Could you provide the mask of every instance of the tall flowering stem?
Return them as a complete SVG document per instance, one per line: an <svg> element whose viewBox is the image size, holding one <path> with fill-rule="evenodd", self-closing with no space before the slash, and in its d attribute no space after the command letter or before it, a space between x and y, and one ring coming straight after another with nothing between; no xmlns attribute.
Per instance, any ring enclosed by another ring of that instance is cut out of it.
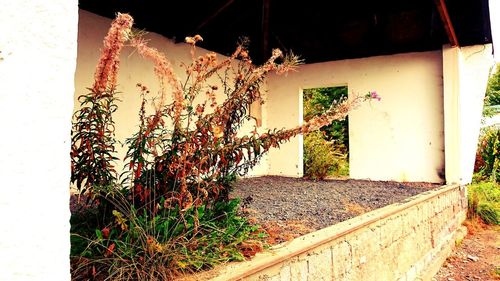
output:
<svg viewBox="0 0 500 281"><path fill-rule="evenodd" d="M131 28L133 24L133 20L130 15L118 13L117 18L113 21L110 29L103 42L104 46L94 75L94 84L92 88L92 93L95 95L99 95L106 92L114 91L116 87L118 70L119 68L119 56L121 51L131 32Z"/></svg>
<svg viewBox="0 0 500 281"><path fill-rule="evenodd" d="M131 45L136 48L139 54L146 59L151 60L154 64L154 72L160 83L160 101L156 106L156 110L159 111L163 109L166 97L166 84L170 85L174 102L174 125L178 127L180 120L180 115L185 108L184 97L184 93L180 81L174 72L170 62L165 55L160 52L156 49L148 46L145 40L141 38L135 38L131 40Z"/></svg>
<svg viewBox="0 0 500 281"><path fill-rule="evenodd" d="M227 200L232 180L238 175L244 175L260 161L261 157L271 149L276 148L297 135L320 129L333 121L345 118L348 112L366 100L376 98L371 95L338 101L324 114L313 118L300 127L278 130L269 130L259 135L256 130L247 136L238 136L239 130L245 121L249 120L248 109L253 102L262 103L260 87L267 75L272 72L280 74L295 70L300 61L295 55L285 56L279 49L273 50L271 57L261 66L254 66L244 45L239 45L234 53L229 57L219 60L214 52L195 57L195 44L201 37L186 37L186 42L192 45L192 63L184 66L188 78L182 83L163 54L147 45L146 41L139 39L133 40L132 45L138 49L138 53L154 63L154 71L161 85L170 84L172 92L172 103L165 103L164 94L165 88L161 90L160 102L156 104L154 113L148 117L140 115L141 122L149 124L147 130L128 140L130 146L127 158L134 170L130 175L136 204L143 204L154 206L160 199L164 199L164 207L178 206L183 210L198 206ZM170 128L164 126L167 122L161 120L172 120L174 127ZM217 97L226 94L226 99L221 103L217 101ZM218 83L209 82L209 77L219 77ZM137 143L144 143L146 147L138 149Z"/></svg>
<svg viewBox="0 0 500 281"><path fill-rule="evenodd" d="M116 89L120 53L131 32L133 20L128 14L118 14L104 40L104 46L94 76L94 83L88 94L78 97L82 107L75 112L72 130L71 161L72 181L81 193L92 192L94 188L98 186L103 187L113 185L117 177L113 162L116 160L115 153L114 122L111 115L117 108L115 95Z"/></svg>
<svg viewBox="0 0 500 281"><path fill-rule="evenodd" d="M159 82L159 96L153 99L154 110L148 114L146 107L148 90L144 85L138 84L143 100L139 113L139 131L126 141L129 148L126 157L126 175L130 184L129 188L135 205L146 206L151 212L160 207L179 207L182 211L194 206L208 205L227 200L232 181L238 175L244 175L259 162L262 156L272 148L276 148L296 135L316 130L346 116L348 112L365 100L380 98L375 92L365 96L336 102L325 114L313 118L300 127L277 130L268 130L260 134L255 130L244 137L238 134L243 123L250 119L248 109L252 103L263 103L260 87L269 73L283 74L295 70L300 63L299 58L293 55L285 55L278 49L273 50L270 58L261 66L253 65L244 41L231 56L220 59L212 52L196 56L196 43L203 40L200 36L186 37L186 43L191 45L191 63L183 65L186 76L182 81L174 71L171 63L164 54L148 45L146 40L138 36L129 36L132 20L129 16L120 14L113 24L105 41L102 55L95 74L95 82L89 95L83 96L82 108L76 115L73 150L74 180L79 187L84 181L87 186L112 184L116 179L115 170L112 165L114 149L114 129L111 115L116 109L114 94L119 63L118 55L126 42L137 51L139 55L154 63L153 71Z"/></svg>

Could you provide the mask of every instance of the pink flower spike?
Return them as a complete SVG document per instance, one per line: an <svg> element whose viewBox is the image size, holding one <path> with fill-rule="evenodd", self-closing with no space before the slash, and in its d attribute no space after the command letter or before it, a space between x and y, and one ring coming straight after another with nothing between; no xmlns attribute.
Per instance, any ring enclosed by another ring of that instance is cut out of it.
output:
<svg viewBox="0 0 500 281"><path fill-rule="evenodd" d="M376 91L372 91L371 93L370 91L370 97L373 99L377 99L379 102L381 99L381 98L377 93Z"/></svg>

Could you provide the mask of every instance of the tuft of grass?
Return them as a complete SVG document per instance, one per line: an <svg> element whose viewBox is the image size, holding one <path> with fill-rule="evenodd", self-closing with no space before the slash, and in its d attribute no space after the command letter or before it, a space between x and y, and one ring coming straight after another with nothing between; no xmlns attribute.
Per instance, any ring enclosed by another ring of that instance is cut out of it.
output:
<svg viewBox="0 0 500 281"><path fill-rule="evenodd" d="M182 273L189 273L212 268L216 265L230 261L242 261L263 250L263 243L265 236L258 225L250 224L247 219L239 215L240 200L236 199L226 202L218 202L211 206L204 205L183 210L159 206L155 214L148 213L145 209L137 209L127 204L126 198L116 195L111 203L114 207L112 221L100 229L86 223L94 214L94 210L90 208L86 214L74 214L72 221L72 275L74 280L95 280L101 278L108 280L170 280Z"/></svg>
<svg viewBox="0 0 500 281"><path fill-rule="evenodd" d="M496 183L492 182L478 182L480 183L471 184L468 189L468 200L469 204L468 213L469 218L473 219L478 217L482 219L485 223L493 225L500 225L500 185Z"/></svg>
<svg viewBox="0 0 500 281"><path fill-rule="evenodd" d="M494 270L492 272L492 276L497 279L500 279L500 266L496 266Z"/></svg>

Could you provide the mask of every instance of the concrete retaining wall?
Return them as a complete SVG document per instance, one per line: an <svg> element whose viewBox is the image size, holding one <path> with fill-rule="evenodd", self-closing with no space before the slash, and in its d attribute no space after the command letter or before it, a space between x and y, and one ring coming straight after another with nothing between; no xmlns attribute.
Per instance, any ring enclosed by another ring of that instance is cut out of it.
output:
<svg viewBox="0 0 500 281"><path fill-rule="evenodd" d="M467 206L465 187L453 185L447 186L412 197L405 202L391 205L304 236L279 246L271 251L258 255L249 262L231 264L220 269L217 276L211 280L417 280L429 280L437 271L454 246L457 239L462 239L465 233L464 228L461 224L465 220Z"/></svg>

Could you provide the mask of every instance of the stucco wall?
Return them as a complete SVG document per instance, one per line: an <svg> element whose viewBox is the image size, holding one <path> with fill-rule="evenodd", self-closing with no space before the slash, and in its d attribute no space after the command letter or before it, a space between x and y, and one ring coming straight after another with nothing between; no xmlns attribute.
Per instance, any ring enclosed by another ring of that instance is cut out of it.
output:
<svg viewBox="0 0 500 281"><path fill-rule="evenodd" d="M304 65L299 68L298 72L290 74L286 77L271 76L268 82L268 126L278 128L298 125L301 121L302 89L343 85L348 85L349 95L363 95L372 90L376 90L382 97L381 102L373 101L362 106L349 115L350 167L350 177L358 179L443 182L444 168L442 59L441 51L432 51L365 58ZM302 162L302 137L300 136L283 146L279 152L271 152L269 159L269 173L290 176L301 176L303 171Z"/></svg>
<svg viewBox="0 0 500 281"><path fill-rule="evenodd" d="M156 93L158 89L158 82L153 73L153 64L143 59L131 48L125 48L120 56L121 62L118 80L118 89L121 93L117 96L122 100L113 118L116 123L116 139L123 141L136 131L138 123L138 112L140 104L140 97L135 84L141 83L149 87L152 93ZM78 107L77 96L86 93L86 88L92 85L94 72L100 53L102 42L110 26L111 20L80 9L80 15L78 35L78 52L77 69L75 77L76 90L75 97L75 106ZM190 46L183 43L176 44L171 40L156 33L149 33L145 36L149 41L149 45L165 53L171 61L175 71L181 79L185 79L185 70L181 67L181 63L191 63ZM267 168L265 157L255 169L249 175L267 174ZM241 132L248 132L254 129L255 121L246 122ZM266 126L266 105L261 108L263 123L260 131ZM126 147L118 147L118 157L122 160L126 152ZM205 54L207 50L197 47L197 56ZM210 80L211 85L220 84L216 78ZM217 96L219 102L225 98L223 93ZM264 84L261 93L266 93ZM124 167L120 162L117 167ZM220 55L220 59L225 58Z"/></svg>
<svg viewBox="0 0 500 281"><path fill-rule="evenodd" d="M461 161L461 183L466 184L471 183L480 127L485 94L489 72L493 64L492 44L471 46L461 48L462 60L460 78L460 94L461 98L460 105L461 117L460 115L462 156Z"/></svg>
<svg viewBox="0 0 500 281"><path fill-rule="evenodd" d="M3 1L0 10L0 125L2 131L0 139L1 158L0 163L0 173L2 180L0 191L0 280L70 280L69 267L69 251L70 247L69 234L69 200L70 160L69 155L71 114L73 109L74 75L76 63L78 4L77 0L62 0L40 1L18 0L14 1Z"/></svg>
<svg viewBox="0 0 500 281"><path fill-rule="evenodd" d="M492 44L455 48L443 46L443 61L444 107L446 174L447 183L457 183L466 184L471 182L472 178L476 147L479 133L484 98L489 71L493 63Z"/></svg>

